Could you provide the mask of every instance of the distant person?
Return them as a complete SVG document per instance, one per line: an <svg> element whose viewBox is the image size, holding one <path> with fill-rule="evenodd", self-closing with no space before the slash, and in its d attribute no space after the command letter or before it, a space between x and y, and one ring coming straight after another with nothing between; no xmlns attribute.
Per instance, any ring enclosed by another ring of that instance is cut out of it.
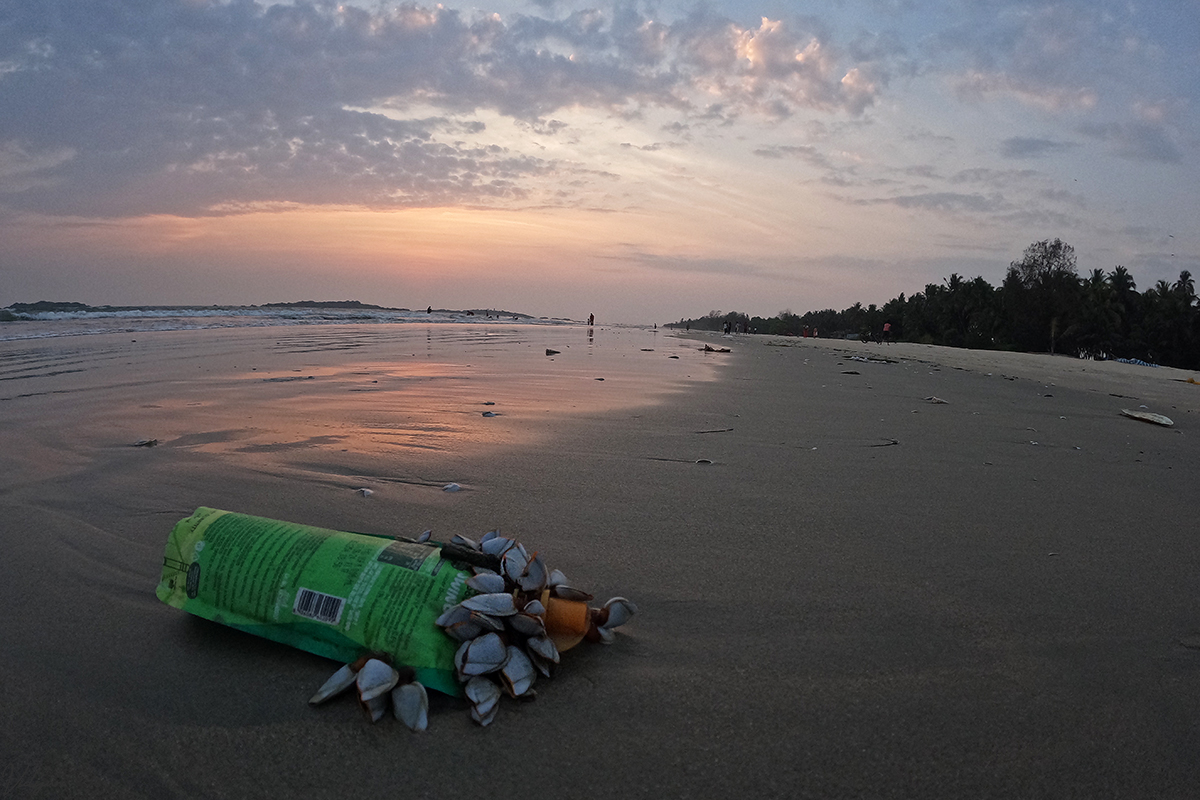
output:
<svg viewBox="0 0 1200 800"><path fill-rule="evenodd" d="M589 314L588 322L588 326L590 327L594 325L594 314Z"/></svg>
<svg viewBox="0 0 1200 800"><path fill-rule="evenodd" d="M883 326L883 341L890 345L891 342L891 322L885 322Z"/></svg>
<svg viewBox="0 0 1200 800"><path fill-rule="evenodd" d="M431 314L432 312L432 308L430 305L427 309L427 314Z"/></svg>

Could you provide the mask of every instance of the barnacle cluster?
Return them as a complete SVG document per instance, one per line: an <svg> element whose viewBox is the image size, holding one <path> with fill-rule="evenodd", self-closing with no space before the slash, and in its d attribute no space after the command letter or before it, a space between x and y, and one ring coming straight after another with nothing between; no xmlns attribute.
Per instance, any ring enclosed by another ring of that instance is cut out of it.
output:
<svg viewBox="0 0 1200 800"><path fill-rule="evenodd" d="M552 677L562 652L584 640L608 644L614 640L613 630L631 619L637 607L626 598L614 597L598 608L588 607L593 595L571 586L560 570L548 570L539 552L530 553L520 543L493 530L477 541L457 535L443 549L443 555L469 563L474 576L466 584L475 593L444 612L435 622L446 634L461 643L454 657L455 673L470 704L472 720L485 727L494 720L503 694L527 700L535 695L533 685L538 676ZM342 667L309 702L318 704L356 683L360 701L375 721L385 715L389 696L397 718L413 730L426 729L428 702L425 690L408 667L395 668L375 657ZM428 530L414 541L428 542L431 534Z"/></svg>

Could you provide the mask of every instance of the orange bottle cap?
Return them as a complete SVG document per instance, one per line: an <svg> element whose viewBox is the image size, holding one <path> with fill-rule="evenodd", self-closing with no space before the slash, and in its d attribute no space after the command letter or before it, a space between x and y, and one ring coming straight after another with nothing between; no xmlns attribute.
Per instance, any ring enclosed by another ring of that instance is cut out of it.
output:
<svg viewBox="0 0 1200 800"><path fill-rule="evenodd" d="M546 611L544 620L547 634L561 653L580 643L588 631L591 617L590 610L586 602L551 597L548 589L542 593L541 601Z"/></svg>

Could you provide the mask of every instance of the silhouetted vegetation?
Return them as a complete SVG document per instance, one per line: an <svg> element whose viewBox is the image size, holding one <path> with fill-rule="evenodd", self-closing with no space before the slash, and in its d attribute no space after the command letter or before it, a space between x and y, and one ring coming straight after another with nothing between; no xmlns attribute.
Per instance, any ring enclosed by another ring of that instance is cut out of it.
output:
<svg viewBox="0 0 1200 800"><path fill-rule="evenodd" d="M913 296L900 295L881 306L856 304L839 312L832 309L795 314L788 309L771 318L751 317L743 313L713 311L704 317L672 323L670 327L720 331L729 323L730 329L765 334L882 340L885 322L894 340L974 348L1060 353L1092 358L1122 358L1200 370L1200 313L1192 275L1185 269L1174 284L1163 279L1139 294L1133 276L1121 265L1108 272L1096 268L1085 276L1078 275L1074 248L1058 239L1031 243L1018 261L1013 261L998 289L979 276L969 281L954 273L941 284L930 284Z"/></svg>
<svg viewBox="0 0 1200 800"><path fill-rule="evenodd" d="M267 308L305 308L328 309L347 309L386 310L385 307L363 303L355 300L339 301L320 301L306 300L304 301L265 303L260 307Z"/></svg>

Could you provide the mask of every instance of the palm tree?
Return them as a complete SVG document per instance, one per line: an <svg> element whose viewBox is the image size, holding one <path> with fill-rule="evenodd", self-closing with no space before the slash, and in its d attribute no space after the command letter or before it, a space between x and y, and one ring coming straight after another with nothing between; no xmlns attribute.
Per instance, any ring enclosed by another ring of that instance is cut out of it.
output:
<svg viewBox="0 0 1200 800"><path fill-rule="evenodd" d="M1117 311L1120 316L1119 334L1115 346L1115 354L1122 357L1133 356L1131 338L1132 330L1140 325L1140 317L1139 297L1134 279L1124 266L1118 264L1108 276L1109 284L1113 291Z"/></svg>
<svg viewBox="0 0 1200 800"><path fill-rule="evenodd" d="M1064 332L1064 336L1074 338L1079 346L1081 354L1093 357L1107 356L1114 352L1114 345L1120 334L1121 319L1115 292L1102 269L1095 269L1083 283L1083 295L1078 320Z"/></svg>
<svg viewBox="0 0 1200 800"><path fill-rule="evenodd" d="M1172 333L1172 365L1185 368L1192 368L1200 366L1200 355L1197 351L1200 343L1200 329L1197 323L1200 319L1200 312L1197 308L1197 299L1194 283L1190 271L1182 270L1178 280L1172 287L1175 303L1174 309L1176 316Z"/></svg>
<svg viewBox="0 0 1200 800"><path fill-rule="evenodd" d="M1179 278L1172 288L1173 290L1187 306L1191 306L1195 304L1196 298L1194 283L1189 270L1182 270Z"/></svg>
<svg viewBox="0 0 1200 800"><path fill-rule="evenodd" d="M1108 276L1108 280L1113 289L1120 297L1136 290L1135 282L1132 276L1124 266L1118 264Z"/></svg>
<svg viewBox="0 0 1200 800"><path fill-rule="evenodd" d="M1151 288L1146 290L1141 296L1142 313L1139 328L1135 332L1135 336L1144 352L1144 358L1150 362L1164 364L1171 363L1174 348L1173 333L1175 328L1179 323L1179 299L1169 281L1161 279Z"/></svg>

